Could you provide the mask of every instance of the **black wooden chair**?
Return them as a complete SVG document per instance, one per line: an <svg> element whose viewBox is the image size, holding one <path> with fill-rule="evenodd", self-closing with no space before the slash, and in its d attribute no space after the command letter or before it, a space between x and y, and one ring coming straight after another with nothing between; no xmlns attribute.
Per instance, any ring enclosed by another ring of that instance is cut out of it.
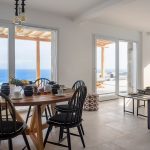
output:
<svg viewBox="0 0 150 150"><path fill-rule="evenodd" d="M78 80L73 84L72 89L75 90L77 89L81 86L85 86L85 85L84 81L80 80ZM61 112L62 108L64 111L64 109L68 109L68 104L64 104L62 105L58 105L55 107L56 111ZM63 136L63 132L60 128L60 132L59 139L60 141ZM82 134L84 135L85 134L82 123L79 125L81 126Z"/></svg>
<svg viewBox="0 0 150 150"><path fill-rule="evenodd" d="M17 121L16 118L16 113L15 108L12 103L10 99L5 95L1 93L0 94L0 141L4 140L8 140L9 150L13 150L12 138L13 138L21 134L22 134L23 137L26 145L24 148L27 147L28 150L30 150L30 147L26 136L25 131L27 127L26 123Z"/></svg>
<svg viewBox="0 0 150 150"><path fill-rule="evenodd" d="M51 82L49 81L51 80L49 80L45 78L40 78L38 79L33 83L36 84L37 87L43 87ZM46 121L51 115L51 111L49 105L47 105L45 111L45 116L43 117L46 117ZM30 116L32 106L29 106L28 113L27 111L26 124L28 121L29 117L33 116L31 114Z"/></svg>
<svg viewBox="0 0 150 150"><path fill-rule="evenodd" d="M47 142L56 145L66 147L68 147L69 150L71 150L71 140L70 135L80 136L83 146L84 148L85 146L85 145L81 129L82 118L82 114L83 106L87 92L87 90L86 86L80 86L75 92L72 97L68 103L68 109L63 109L62 108L61 113L57 112L56 113L53 117L50 118L47 122L49 125L45 138L44 142L44 146L45 146ZM49 141L48 142L48 137L51 131L53 126L60 127L60 129L66 129L67 137L67 139L68 145L61 144L61 142L57 143ZM79 134L79 135L72 133L70 133L70 129L76 127L77 127Z"/></svg>

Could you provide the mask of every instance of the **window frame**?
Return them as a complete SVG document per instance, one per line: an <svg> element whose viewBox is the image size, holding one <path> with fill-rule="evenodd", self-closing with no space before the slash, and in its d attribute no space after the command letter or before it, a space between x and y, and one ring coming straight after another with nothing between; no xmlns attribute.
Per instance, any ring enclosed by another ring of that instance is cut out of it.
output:
<svg viewBox="0 0 150 150"><path fill-rule="evenodd" d="M8 58L8 82L10 78L11 77L15 77L15 60L16 62L15 55L15 29L16 25L4 21L3 23L2 20L0 23L0 27L4 27L8 28ZM43 30L50 31L52 32L51 49L52 50L51 55L51 80L56 81L57 83L58 79L58 63L57 48L58 30L56 29L52 29L44 27L40 27L27 25L23 25L23 27L39 29ZM40 61L38 64L36 61L36 65L40 64ZM41 76L37 76L37 78L39 77Z"/></svg>

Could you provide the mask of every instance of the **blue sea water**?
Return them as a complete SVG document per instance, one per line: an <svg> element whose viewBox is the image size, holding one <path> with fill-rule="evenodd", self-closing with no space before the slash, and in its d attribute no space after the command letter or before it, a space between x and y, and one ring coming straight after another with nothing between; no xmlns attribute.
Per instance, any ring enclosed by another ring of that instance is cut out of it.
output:
<svg viewBox="0 0 150 150"><path fill-rule="evenodd" d="M20 70L16 70L15 77L16 79L25 80L34 81L36 78L36 70L24 70L18 69ZM2 69L0 71L0 83L7 82L8 82L8 70ZM50 80L51 80L51 72L52 71L48 70L45 69L41 70L41 77L46 78Z"/></svg>

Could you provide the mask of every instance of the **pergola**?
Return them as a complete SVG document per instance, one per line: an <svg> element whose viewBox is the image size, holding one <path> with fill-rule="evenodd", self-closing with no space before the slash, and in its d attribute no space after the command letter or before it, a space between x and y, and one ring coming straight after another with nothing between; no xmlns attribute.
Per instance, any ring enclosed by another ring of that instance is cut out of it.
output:
<svg viewBox="0 0 150 150"><path fill-rule="evenodd" d="M36 43L36 60L37 66L36 71L37 71L36 75L37 73L37 78L40 78L40 43L41 41L46 42L51 42L52 36L52 35L51 31L47 31L39 29L39 30L35 28L31 28L24 27L20 28L16 28L15 31L15 39L24 40L28 40L35 41ZM8 28L6 28L0 27L0 38L8 38L9 33L8 32Z"/></svg>
<svg viewBox="0 0 150 150"><path fill-rule="evenodd" d="M100 39L99 38L96 42L96 46L101 48L101 78L105 77L104 76L104 65L105 61L104 57L105 51L105 47L106 49L108 45L112 43L112 41Z"/></svg>

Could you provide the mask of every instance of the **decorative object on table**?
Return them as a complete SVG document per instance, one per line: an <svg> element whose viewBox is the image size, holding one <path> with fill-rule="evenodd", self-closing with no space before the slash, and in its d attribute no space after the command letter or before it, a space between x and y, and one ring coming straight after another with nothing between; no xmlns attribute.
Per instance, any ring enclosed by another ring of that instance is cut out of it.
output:
<svg viewBox="0 0 150 150"><path fill-rule="evenodd" d="M38 87L38 93L43 94L44 94L44 87Z"/></svg>
<svg viewBox="0 0 150 150"><path fill-rule="evenodd" d="M24 95L27 96L32 96L33 94L33 87L31 86L25 86L24 89Z"/></svg>
<svg viewBox="0 0 150 150"><path fill-rule="evenodd" d="M34 95L37 95L38 93L38 87L37 86L33 86L33 91Z"/></svg>
<svg viewBox="0 0 150 150"><path fill-rule="evenodd" d="M58 89L60 89L60 88L59 84L54 84L52 87L52 94L58 94Z"/></svg>
<svg viewBox="0 0 150 150"><path fill-rule="evenodd" d="M53 85L57 83L53 81L51 81L50 80L49 85Z"/></svg>
<svg viewBox="0 0 150 150"><path fill-rule="evenodd" d="M137 89L138 93L141 94L145 94L145 90L141 89Z"/></svg>
<svg viewBox="0 0 150 150"><path fill-rule="evenodd" d="M61 96L62 95L64 95L63 90L64 89L60 88L57 90L57 94Z"/></svg>
<svg viewBox="0 0 150 150"><path fill-rule="evenodd" d="M10 78L10 84L12 84L17 86L21 86L22 87L30 84L28 80L21 80L14 78Z"/></svg>
<svg viewBox="0 0 150 150"><path fill-rule="evenodd" d="M52 88L52 85L48 84L47 83L44 87L44 92L49 92L47 93L51 92Z"/></svg>
<svg viewBox="0 0 150 150"><path fill-rule="evenodd" d="M98 95L96 94L88 94L88 96L86 98L84 105L84 110L89 111L96 111L100 108L99 107L98 108L99 104L98 100L99 102Z"/></svg>
<svg viewBox="0 0 150 150"><path fill-rule="evenodd" d="M21 25L20 26L26 21L25 10L25 0L15 0L15 17L13 23L17 25Z"/></svg>
<svg viewBox="0 0 150 150"><path fill-rule="evenodd" d="M1 92L7 96L9 96L10 92L10 88L9 83L3 83L1 87Z"/></svg>

